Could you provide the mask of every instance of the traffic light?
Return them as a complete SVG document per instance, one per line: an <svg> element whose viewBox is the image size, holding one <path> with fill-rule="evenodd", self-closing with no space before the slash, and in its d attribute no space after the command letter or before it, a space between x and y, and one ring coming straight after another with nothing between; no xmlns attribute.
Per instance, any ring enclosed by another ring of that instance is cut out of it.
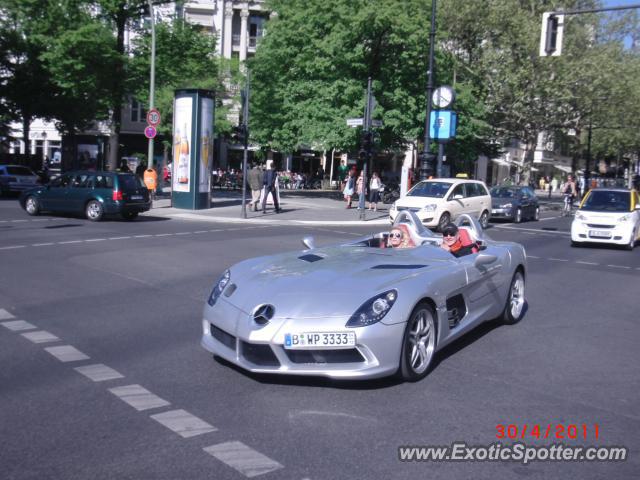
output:
<svg viewBox="0 0 640 480"><path fill-rule="evenodd" d="M233 127L233 137L235 141L244 145L248 140L248 133L244 125L238 125L240 126Z"/></svg>
<svg viewBox="0 0 640 480"><path fill-rule="evenodd" d="M564 15L551 12L544 12L542 19L542 23L540 45L540 56L561 56L564 24Z"/></svg>

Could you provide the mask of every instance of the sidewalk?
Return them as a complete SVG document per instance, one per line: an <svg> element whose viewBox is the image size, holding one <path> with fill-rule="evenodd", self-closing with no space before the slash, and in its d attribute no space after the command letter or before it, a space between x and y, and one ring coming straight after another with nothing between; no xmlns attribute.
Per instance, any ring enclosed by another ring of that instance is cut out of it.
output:
<svg viewBox="0 0 640 480"><path fill-rule="evenodd" d="M211 209L193 210L176 209L171 206L170 190L166 188L163 196L154 201L150 215L211 222L267 224L320 225L343 225L347 226L368 225L389 225L389 210L391 204L378 203L378 212L365 210L365 220L361 220L357 201L352 202L352 209L346 209L346 204L337 190L289 190L281 191L281 214L276 214L272 205L267 205L267 213L263 214L261 210L254 212L247 205L247 218L242 218L242 191L213 190ZM562 205L562 194L553 194L551 201L545 197L539 196L541 211L561 209ZM246 198L250 200L250 191Z"/></svg>

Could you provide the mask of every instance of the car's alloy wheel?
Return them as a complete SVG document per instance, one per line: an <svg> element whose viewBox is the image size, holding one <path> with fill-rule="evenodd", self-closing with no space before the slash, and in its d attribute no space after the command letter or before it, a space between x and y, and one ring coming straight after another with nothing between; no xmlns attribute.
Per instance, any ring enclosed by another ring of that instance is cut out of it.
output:
<svg viewBox="0 0 640 480"><path fill-rule="evenodd" d="M421 303L415 308L410 317L405 330L399 370L400 375L404 380L411 381L416 381L421 379L427 374L434 355L436 342L436 328L435 313L431 306L425 303Z"/></svg>
<svg viewBox="0 0 640 480"><path fill-rule="evenodd" d="M33 216L38 215L38 214L40 210L38 201L34 196L30 196L26 199L25 206L25 210L26 210L28 214Z"/></svg>
<svg viewBox="0 0 640 480"><path fill-rule="evenodd" d="M482 228L485 229L488 227L489 221L489 214L486 210L484 211L483 211L480 217L479 222Z"/></svg>
<svg viewBox="0 0 640 480"><path fill-rule="evenodd" d="M441 216L438 225L438 229L441 233L442 232L444 228L451 220L450 214L448 212L444 212Z"/></svg>
<svg viewBox="0 0 640 480"><path fill-rule="evenodd" d="M534 214L533 220L538 221L540 217L540 214L539 207L536 207Z"/></svg>
<svg viewBox="0 0 640 480"><path fill-rule="evenodd" d="M631 239L628 245L626 246L627 250L631 251L634 249L636 236L636 232L634 230L631 235Z"/></svg>
<svg viewBox="0 0 640 480"><path fill-rule="evenodd" d="M102 218L103 214L103 209L102 205L99 201L95 200L91 200L86 207L86 217L91 221L98 221Z"/></svg>
<svg viewBox="0 0 640 480"><path fill-rule="evenodd" d="M516 324L522 317L524 312L525 300L525 281L523 273L519 270L517 270L514 275L511 282L505 307L502 317L503 324Z"/></svg>
<svg viewBox="0 0 640 480"><path fill-rule="evenodd" d="M518 208L516 212L515 218L514 219L515 223L521 223L522 219L522 212L520 208Z"/></svg>

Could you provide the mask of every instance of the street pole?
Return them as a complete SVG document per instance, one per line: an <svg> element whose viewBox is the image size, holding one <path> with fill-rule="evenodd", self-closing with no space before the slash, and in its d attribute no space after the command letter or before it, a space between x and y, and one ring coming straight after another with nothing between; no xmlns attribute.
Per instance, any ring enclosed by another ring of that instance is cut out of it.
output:
<svg viewBox="0 0 640 480"><path fill-rule="evenodd" d="M248 123L249 112L250 76L249 70L247 70L247 74L245 88L242 105L242 123L241 127L243 135L243 169L242 192L242 218L247 219L246 200L247 170L248 148L248 138L249 134Z"/></svg>
<svg viewBox="0 0 640 480"><path fill-rule="evenodd" d="M420 180L426 180L433 172L433 155L430 150L430 119L432 107L433 83L434 57L434 51L436 31L436 26L435 22L436 14L436 0L432 0L431 24L431 28L429 36L430 40L429 50L427 92L426 90L427 101L425 125L424 146L421 157Z"/></svg>
<svg viewBox="0 0 640 480"><path fill-rule="evenodd" d="M148 0L149 12L150 12L151 34L151 54L150 77L150 86L149 109L150 112L155 106L155 101L154 97L155 93L155 67L156 45L155 22L152 0ZM154 144L154 138L148 138L148 168L153 168ZM158 174L158 178L162 179L161 171Z"/></svg>
<svg viewBox="0 0 640 480"><path fill-rule="evenodd" d="M365 155L362 173L363 178L362 185L362 191L359 197L358 207L360 214L359 219L365 221L366 219L365 199L367 183L367 167L370 162L372 154L371 148L373 140L371 134L371 125L372 95L371 88L372 82L371 77L368 77L367 93L365 109L365 113L363 121L363 137L365 141Z"/></svg>
<svg viewBox="0 0 640 480"><path fill-rule="evenodd" d="M588 131L588 135L587 152L585 169L584 178L584 192L581 192L583 196L590 187L590 172L591 154L592 132L592 120L590 120Z"/></svg>

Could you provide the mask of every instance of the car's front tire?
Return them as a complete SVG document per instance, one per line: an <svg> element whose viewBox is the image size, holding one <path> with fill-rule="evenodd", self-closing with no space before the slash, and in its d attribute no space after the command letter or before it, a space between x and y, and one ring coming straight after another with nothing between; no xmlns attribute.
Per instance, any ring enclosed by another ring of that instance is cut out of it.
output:
<svg viewBox="0 0 640 480"><path fill-rule="evenodd" d="M522 221L522 210L519 208L518 208L514 217L514 222L517 223L521 223Z"/></svg>
<svg viewBox="0 0 640 480"><path fill-rule="evenodd" d="M398 373L403 380L413 382L424 378L427 374L435 352L437 331L436 326L436 317L435 312L429 304L425 303L420 303L415 308L409 317L403 338L399 369Z"/></svg>
<svg viewBox="0 0 640 480"><path fill-rule="evenodd" d="M632 251L633 250L635 246L636 233L634 230L631 234L631 238L629 244L626 245L626 249L630 251Z"/></svg>
<svg viewBox="0 0 640 480"><path fill-rule="evenodd" d="M512 325L519 322L524 314L525 298L525 281L523 272L521 270L517 270L514 274L510 285L506 303L501 319L503 324Z"/></svg>
<svg viewBox="0 0 640 480"><path fill-rule="evenodd" d="M535 221L539 221L540 217L540 210L537 206L534 212L533 220Z"/></svg>
<svg viewBox="0 0 640 480"><path fill-rule="evenodd" d="M451 220L450 214L448 212L444 212L441 216L439 221L438 224L438 231L441 232L443 231L447 224L449 224Z"/></svg>
<svg viewBox="0 0 640 480"><path fill-rule="evenodd" d="M104 209L100 201L92 200L87 203L85 211L87 219L91 221L97 221L101 220L104 214Z"/></svg>
<svg viewBox="0 0 640 480"><path fill-rule="evenodd" d="M25 202L25 209L28 214L32 216L35 216L39 214L40 210L40 206L38 201L36 197L32 195L28 197L27 198Z"/></svg>
<svg viewBox="0 0 640 480"><path fill-rule="evenodd" d="M482 228L485 229L488 227L489 223L489 212L485 210L486 211L483 211L479 219L479 222Z"/></svg>

